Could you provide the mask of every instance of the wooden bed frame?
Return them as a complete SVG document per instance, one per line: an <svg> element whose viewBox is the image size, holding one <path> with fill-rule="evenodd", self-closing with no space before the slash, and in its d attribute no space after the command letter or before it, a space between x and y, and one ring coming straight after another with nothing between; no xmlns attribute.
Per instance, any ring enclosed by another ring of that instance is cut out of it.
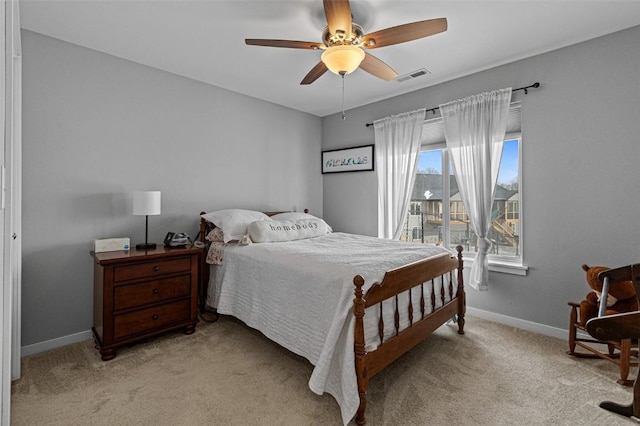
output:
<svg viewBox="0 0 640 426"><path fill-rule="evenodd" d="M360 401L355 420L358 425L365 425L366 396L370 379L390 364L419 343L452 318L457 320L458 334L464 334L466 299L463 281L463 271L462 246L457 245L457 257L443 253L387 271L382 281L374 285L365 295L363 291L364 279L361 275L356 275L353 280L355 287L354 309L355 321L355 367ZM378 326L380 343L374 351L365 351L364 317L366 308L379 305L380 317ZM204 260L205 253L201 262L200 309L204 313L209 276L209 269ZM400 331L400 320L398 295L407 291L409 296L407 313L410 326ZM436 306L435 282L440 279L440 307L434 308L429 312L426 310L425 287L431 292L430 306ZM382 302L391 298L395 306L393 318L382 318ZM205 238L212 225L201 217L199 240L206 244ZM420 286L419 312L413 312L412 288ZM394 322L395 335L386 339L383 332L385 320ZM452 275L457 268L457 287L454 294ZM446 289L444 284L447 274L449 284ZM266 212L271 216L279 212ZM446 303L447 297L451 300Z"/></svg>

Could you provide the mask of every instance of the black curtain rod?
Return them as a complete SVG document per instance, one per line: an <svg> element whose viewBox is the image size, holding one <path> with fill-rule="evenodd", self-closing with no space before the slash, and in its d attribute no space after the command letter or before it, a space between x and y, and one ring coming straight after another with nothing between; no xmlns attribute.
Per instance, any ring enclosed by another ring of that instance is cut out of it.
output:
<svg viewBox="0 0 640 426"><path fill-rule="evenodd" d="M532 88L536 88L540 87L540 82L536 82L528 86L519 88L513 89L512 92L521 91L522 89L525 93L525 95L528 94L528 89ZM436 111L440 109L439 107L433 107L435 108L426 109L425 114L426 117L427 113L431 112L435 114ZM373 123L366 123L366 127L374 126L373 125Z"/></svg>

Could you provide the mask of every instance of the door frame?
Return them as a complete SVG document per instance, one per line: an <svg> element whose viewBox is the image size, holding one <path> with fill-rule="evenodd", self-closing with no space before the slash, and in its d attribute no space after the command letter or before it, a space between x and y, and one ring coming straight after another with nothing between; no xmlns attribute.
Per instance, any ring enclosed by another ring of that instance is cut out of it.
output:
<svg viewBox="0 0 640 426"><path fill-rule="evenodd" d="M0 331L0 361L1 369L0 397L1 401L0 422L3 426L10 424L10 403L11 381L20 377L21 340L21 217L22 161L21 78L22 70L19 7L18 0L2 0L0 11L0 43L2 51L0 62L0 92L5 102L0 106L2 121L0 128L3 139L2 149L0 155L0 274L2 281L2 291L0 291L0 316L2 320Z"/></svg>

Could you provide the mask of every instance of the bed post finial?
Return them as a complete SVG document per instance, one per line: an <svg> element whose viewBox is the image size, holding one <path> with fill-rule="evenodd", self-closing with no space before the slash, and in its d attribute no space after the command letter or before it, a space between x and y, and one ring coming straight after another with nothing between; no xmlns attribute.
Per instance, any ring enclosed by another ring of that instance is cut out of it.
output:
<svg viewBox="0 0 640 426"><path fill-rule="evenodd" d="M458 263L458 272L457 276L458 286L457 290L458 306L458 334L464 334L465 317L466 307L466 296L464 288L463 272L463 268L464 264L462 254L463 250L464 250L462 245L457 245L456 247Z"/></svg>
<svg viewBox="0 0 640 426"><path fill-rule="evenodd" d="M369 382L369 379L365 362L365 340L364 329L365 301L363 293L364 278L360 275L356 275L353 280L355 287L354 310L355 322L354 345L357 382L360 401L356 416L356 424L361 425L365 424L366 394Z"/></svg>

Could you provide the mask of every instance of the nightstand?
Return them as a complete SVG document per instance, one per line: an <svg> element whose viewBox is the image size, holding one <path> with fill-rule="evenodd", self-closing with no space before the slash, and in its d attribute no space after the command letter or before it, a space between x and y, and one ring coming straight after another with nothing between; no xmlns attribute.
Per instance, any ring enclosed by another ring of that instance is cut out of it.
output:
<svg viewBox="0 0 640 426"><path fill-rule="evenodd" d="M182 248L169 248L159 246L151 250L138 250L91 253L94 259L94 318L92 330L104 361L112 359L117 355L117 348L171 330L184 327L184 334L193 334L197 320L197 298L199 262L204 249L189 246Z"/></svg>

